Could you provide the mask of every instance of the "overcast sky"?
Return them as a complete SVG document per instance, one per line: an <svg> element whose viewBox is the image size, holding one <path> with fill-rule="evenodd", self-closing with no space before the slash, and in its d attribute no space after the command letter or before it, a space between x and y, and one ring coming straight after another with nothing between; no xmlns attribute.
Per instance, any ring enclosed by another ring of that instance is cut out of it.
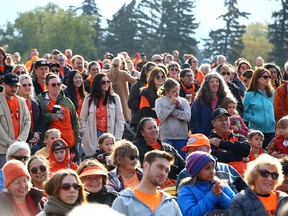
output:
<svg viewBox="0 0 288 216"><path fill-rule="evenodd" d="M196 21L200 22L200 26L196 31L195 39L199 40L202 38L207 38L210 30L215 30L219 28L222 28L224 24L221 20L216 20L217 17L226 12L226 8L224 6L224 0L196 0L196 6L195 11ZM251 14L248 20L246 19L241 20L241 24L248 24L254 22L267 22L271 21L271 16L273 11L278 11L281 7L281 1L271 0L238 0L238 4L240 11L250 12ZM13 22L18 16L18 12L26 12L32 10L37 6L42 6L46 5L49 1L45 0L9 0L2 3L0 9L0 25L3 25L9 21ZM100 14L106 19L111 19L113 14L115 14L121 7L125 3L129 4L132 0L96 0L96 5L100 10ZM61 7L65 8L69 5L80 6L83 0L50 0Z"/></svg>

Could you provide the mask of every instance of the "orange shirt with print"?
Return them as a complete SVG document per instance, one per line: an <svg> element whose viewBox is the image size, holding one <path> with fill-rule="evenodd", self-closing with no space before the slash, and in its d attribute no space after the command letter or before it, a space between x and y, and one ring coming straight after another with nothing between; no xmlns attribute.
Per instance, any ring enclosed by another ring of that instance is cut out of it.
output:
<svg viewBox="0 0 288 216"><path fill-rule="evenodd" d="M149 194L141 192L139 189L135 188L134 190L133 188L133 192L139 200L146 204L150 208L152 212L155 212L157 208L160 204L162 199L163 194L159 191L157 189L156 193L152 194ZM169 215L168 211L167 214L168 215Z"/></svg>
<svg viewBox="0 0 288 216"><path fill-rule="evenodd" d="M265 208L267 211L268 216L274 216L276 215L276 211L278 204L278 193L274 191L273 190L269 196L261 196L257 195L257 196L261 201L265 207Z"/></svg>
<svg viewBox="0 0 288 216"><path fill-rule="evenodd" d="M10 110L12 120L13 124L14 131L15 137L15 139L19 136L20 132L20 109L18 101L16 96L13 96L12 99L6 98L7 103Z"/></svg>
<svg viewBox="0 0 288 216"><path fill-rule="evenodd" d="M56 128L60 130L61 132L61 137L67 144L70 148L71 147L75 145L74 141L75 143L74 131L72 127L71 120L70 110L67 107L60 105L61 107L61 114L59 114L59 118L60 117L57 121L52 121L50 124L50 128ZM50 101L50 102L48 105L48 109L51 113L51 111L53 107L56 103L56 101L55 101L49 97Z"/></svg>
<svg viewBox="0 0 288 216"><path fill-rule="evenodd" d="M96 110L96 120L97 118L96 124L97 130L107 132L107 118L108 114L107 109L107 105L103 105L104 98L101 97L98 101L98 106Z"/></svg>

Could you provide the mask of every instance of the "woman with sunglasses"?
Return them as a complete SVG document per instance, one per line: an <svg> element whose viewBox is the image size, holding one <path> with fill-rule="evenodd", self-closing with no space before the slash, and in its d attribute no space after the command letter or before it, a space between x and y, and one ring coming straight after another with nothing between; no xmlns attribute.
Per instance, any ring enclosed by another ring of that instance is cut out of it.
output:
<svg viewBox="0 0 288 216"><path fill-rule="evenodd" d="M265 149L275 135L275 128L276 124L274 114L274 90L271 85L270 80L271 76L268 70L260 67L255 70L251 79L250 85L245 94L243 102L244 108L243 120L250 123L248 125L249 129L260 130L264 135L263 147Z"/></svg>
<svg viewBox="0 0 288 216"><path fill-rule="evenodd" d="M60 78L56 75L50 72L46 75L45 80L47 89L48 90L38 95L39 100L41 104L44 114L44 120L45 124L43 133L45 133L48 129L53 128L59 129L61 132L61 138L65 140L74 156L72 159L73 161L77 161L78 157L78 153L76 145L80 141L79 136L79 122L75 106L69 98L65 96L61 88L62 84Z"/></svg>
<svg viewBox="0 0 288 216"><path fill-rule="evenodd" d="M54 174L48 181L43 188L48 196L48 199L42 212L37 215L39 216L52 215L63 216L67 215L73 208L79 205L86 203L86 195L83 184L77 174L74 170L60 170Z"/></svg>
<svg viewBox="0 0 288 216"><path fill-rule="evenodd" d="M141 119L144 117L150 117L155 118L158 126L160 122L156 114L155 109L155 102L158 97L157 92L160 87L164 84L166 77L164 70L158 67L154 68L151 72L147 83L147 87L143 88L140 93L140 115L139 119Z"/></svg>
<svg viewBox="0 0 288 216"><path fill-rule="evenodd" d="M227 64L221 64L216 68L217 72L221 74L223 77L232 94L235 98L237 101L237 110L240 116L244 115L243 114L244 108L242 103L241 92L240 94L240 89L236 84L232 83L230 78L232 73L232 68Z"/></svg>
<svg viewBox="0 0 288 216"><path fill-rule="evenodd" d="M44 190L44 183L47 181L48 177L48 170L46 162L41 158L36 156L34 156L28 161L27 168L29 173L31 177L31 182L33 186L34 187L40 190Z"/></svg>
<svg viewBox="0 0 288 216"><path fill-rule="evenodd" d="M109 78L104 74L97 74L94 78L91 89L91 93L85 97L83 104L82 110L80 116L80 130L83 134L82 141L82 146L83 150L86 155L93 154L99 149L97 143L98 137L107 132L113 134L117 140L121 140L124 129L125 122L122 109L121 102L118 94L114 93Z"/></svg>
<svg viewBox="0 0 288 216"><path fill-rule="evenodd" d="M27 141L30 145L32 155L37 151L39 150L40 146L39 140L44 127L44 114L40 103L38 99L39 98L34 97L34 89L32 81L32 79L29 74L24 74L19 76L20 85L17 94L22 97L26 99L25 101L29 111L31 119L31 124L29 134Z"/></svg>
<svg viewBox="0 0 288 216"><path fill-rule="evenodd" d="M85 191L87 191L88 192L87 199L88 202L91 202L109 205L111 207L113 202L117 197L117 193L110 192L106 189L106 185L108 182L108 172L107 170L100 162L93 158L91 158L83 161L80 165L77 171L78 174L84 185Z"/></svg>
<svg viewBox="0 0 288 216"><path fill-rule="evenodd" d="M177 81L181 80L180 79L179 74L180 76L180 66L177 62L171 61L168 65L167 67L168 71L167 77L169 77L175 79Z"/></svg>
<svg viewBox="0 0 288 216"><path fill-rule="evenodd" d="M113 83L113 89L120 97L123 110L123 112L125 120L129 122L131 119L131 111L128 106L128 102L129 90L128 83L133 84L135 83L137 78L133 76L123 69L127 69L126 68L126 62L122 56L122 59L118 57L112 60L111 69L107 72L107 76L109 80ZM122 69L119 67L125 67Z"/></svg>
<svg viewBox="0 0 288 216"><path fill-rule="evenodd" d="M116 168L112 170L108 173L109 178L109 182L107 186L108 191L114 191L119 192L127 188L131 188L132 189L138 186L143 174L141 169L139 169L140 165L139 160L139 152L136 146L131 142L127 140L122 140L117 142L116 142L114 150L110 156L111 162Z"/></svg>
<svg viewBox="0 0 288 216"><path fill-rule="evenodd" d="M247 188L236 195L232 201L230 208L231 210L231 215L235 216L239 216L246 215L244 216L265 215L279 215L279 212L284 205L288 202L288 195L280 191L276 190L276 186L280 185L283 180L283 175L281 165L279 160L267 154L262 154L255 160L250 162L245 172L244 177L246 181L250 187Z"/></svg>
<svg viewBox="0 0 288 216"><path fill-rule="evenodd" d="M18 76L25 75L23 74L28 74L27 69L26 71L26 66L23 64L18 64L13 68L12 73L16 74Z"/></svg>

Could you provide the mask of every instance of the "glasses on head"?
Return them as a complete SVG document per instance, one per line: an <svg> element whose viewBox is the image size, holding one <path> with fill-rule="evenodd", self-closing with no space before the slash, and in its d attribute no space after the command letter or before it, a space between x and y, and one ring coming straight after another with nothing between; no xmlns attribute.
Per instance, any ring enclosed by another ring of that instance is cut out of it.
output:
<svg viewBox="0 0 288 216"><path fill-rule="evenodd" d="M59 86L57 87L59 87L63 84L60 82L58 83L51 83L52 88L53 87Z"/></svg>
<svg viewBox="0 0 288 216"><path fill-rule="evenodd" d="M101 82L101 86L102 85L110 84L112 82L110 80L104 81L106 80L102 80Z"/></svg>
<svg viewBox="0 0 288 216"><path fill-rule="evenodd" d="M26 74L26 72L24 71L16 71L15 74L19 76L20 75Z"/></svg>
<svg viewBox="0 0 288 216"><path fill-rule="evenodd" d="M276 172L270 172L267 170L259 170L260 175L264 178L268 178L269 176L270 175L273 180L277 180L279 176L280 175Z"/></svg>
<svg viewBox="0 0 288 216"><path fill-rule="evenodd" d="M41 173L42 172L45 172L47 169L45 165L40 165L38 170L38 167L35 167L31 168L30 172L33 174L37 174L39 169Z"/></svg>
<svg viewBox="0 0 288 216"><path fill-rule="evenodd" d="M129 159L132 161L136 159L137 160L139 160L140 157L135 155L131 155L130 157L129 155Z"/></svg>
<svg viewBox="0 0 288 216"><path fill-rule="evenodd" d="M30 83L28 84L22 84L21 86L25 88L26 87L31 87L33 85Z"/></svg>
<svg viewBox="0 0 288 216"><path fill-rule="evenodd" d="M179 71L179 69L177 68L171 68L168 70L175 71Z"/></svg>
<svg viewBox="0 0 288 216"><path fill-rule="evenodd" d="M263 75L262 77L265 79L271 79L271 76L269 75Z"/></svg>
<svg viewBox="0 0 288 216"><path fill-rule="evenodd" d="M223 76L227 75L230 76L232 74L229 72L221 72L222 77Z"/></svg>
<svg viewBox="0 0 288 216"><path fill-rule="evenodd" d="M13 158L17 160L21 161L25 160L23 161L26 161L30 158L27 156L10 156Z"/></svg>
<svg viewBox="0 0 288 216"><path fill-rule="evenodd" d="M52 70L51 71L51 72L56 73L60 72L59 71L59 69L54 69Z"/></svg>
<svg viewBox="0 0 288 216"><path fill-rule="evenodd" d="M157 75L155 78L158 80L165 79L165 76L161 76Z"/></svg>
<svg viewBox="0 0 288 216"><path fill-rule="evenodd" d="M61 189L65 190L66 191L70 190L71 188L71 187L75 190L79 190L81 186L79 184L75 183L71 184L67 183L65 183L61 185Z"/></svg>

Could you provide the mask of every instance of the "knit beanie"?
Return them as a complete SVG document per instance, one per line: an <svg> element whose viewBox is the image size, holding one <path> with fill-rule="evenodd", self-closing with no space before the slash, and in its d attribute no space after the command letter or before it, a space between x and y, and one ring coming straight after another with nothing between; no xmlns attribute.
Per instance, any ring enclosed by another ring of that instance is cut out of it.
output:
<svg viewBox="0 0 288 216"><path fill-rule="evenodd" d="M2 169L4 178L4 185L6 189L10 184L12 182L19 177L26 176L30 178L30 176L27 169L24 164L20 161L16 160L13 159L5 163L5 164Z"/></svg>
<svg viewBox="0 0 288 216"><path fill-rule="evenodd" d="M211 161L215 163L215 158L214 160L213 156L208 153L200 151L196 151L194 152L193 152L187 157L186 162L186 169L188 173L189 173L191 177L195 177L200 170L209 162L211 162Z"/></svg>

